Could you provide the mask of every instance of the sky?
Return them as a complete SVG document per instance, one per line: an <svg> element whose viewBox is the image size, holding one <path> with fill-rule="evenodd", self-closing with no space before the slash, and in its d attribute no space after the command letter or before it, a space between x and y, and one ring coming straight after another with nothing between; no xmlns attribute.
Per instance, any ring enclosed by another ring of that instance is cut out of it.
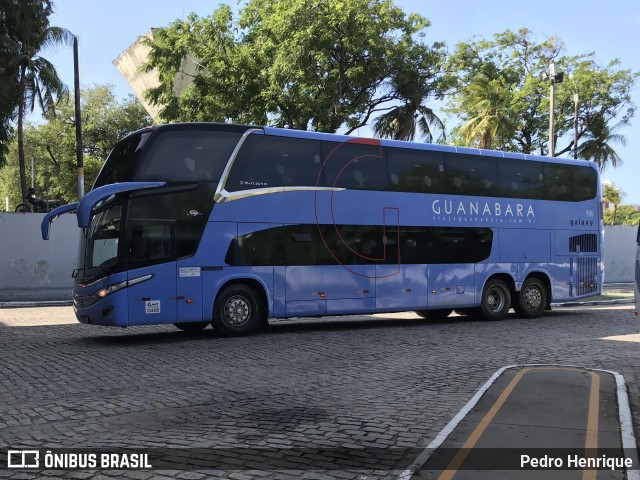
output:
<svg viewBox="0 0 640 480"><path fill-rule="evenodd" d="M539 42L548 36L558 36L565 42L567 56L594 52L598 64L605 65L616 57L620 60L624 69L640 72L640 3L636 0L580 0L539 0L532 2L505 0L452 0L440 1L394 0L406 13L415 12L427 17L431 22L426 38L427 42L444 41L451 52L457 42L467 41L475 37L490 38L496 33L527 27ZM54 14L51 19L52 25L66 28L79 37L80 81L85 88L98 84L113 84L117 95L124 98L133 92L112 62L140 36L153 27L162 27L179 18L184 18L192 11L203 17L214 11L221 2L217 0L109 0L54 0ZM610 180L625 193L623 203L640 204L640 110L637 118L631 119L631 125L619 130L627 137L627 146L615 145L624 163L617 168L608 167L602 175L602 180ZM63 81L69 86L73 86L73 63L71 48L43 53L45 57L54 63ZM632 102L640 107L640 81L632 93ZM237 10L238 2L232 0L225 2ZM361 129L360 135L369 135L368 129Z"/></svg>

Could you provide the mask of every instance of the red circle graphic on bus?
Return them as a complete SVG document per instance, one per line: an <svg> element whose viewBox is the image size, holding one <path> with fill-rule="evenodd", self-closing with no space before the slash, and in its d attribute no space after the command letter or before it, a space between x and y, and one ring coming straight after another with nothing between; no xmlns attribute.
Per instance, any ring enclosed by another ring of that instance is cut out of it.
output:
<svg viewBox="0 0 640 480"><path fill-rule="evenodd" d="M331 184L333 188L347 188L362 189L365 179L359 170L352 170L350 178L345 179L345 172L350 171L352 166L366 162L383 161L380 141L376 139L356 138L340 143L327 154L322 163L317 177L316 186L319 187ZM396 220L395 224L390 226L395 227L397 255L397 269L389 274L382 275L362 273L347 265L331 247L321 227L319 216L319 204L318 191L314 192L314 212L319 234L325 247L333 259L341 266L355 275L367 278L385 278L400 274L399 229L399 209L395 207L383 207L382 216L382 236L381 241L384 247L382 256L373 257L355 249L345 240L335 220L334 201L336 190L332 190L328 202L331 223L340 242L349 252L366 262L379 262L386 265L388 244L387 239L387 227L385 215L386 211L394 211ZM343 150L353 145L368 146L374 147L368 152L351 155ZM334 172L333 182L325 177L330 175Z"/></svg>

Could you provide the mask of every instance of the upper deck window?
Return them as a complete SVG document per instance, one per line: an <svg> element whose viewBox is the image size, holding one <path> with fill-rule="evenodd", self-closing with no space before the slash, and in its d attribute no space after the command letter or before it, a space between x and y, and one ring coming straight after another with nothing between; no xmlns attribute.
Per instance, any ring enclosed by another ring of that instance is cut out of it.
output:
<svg viewBox="0 0 640 480"><path fill-rule="evenodd" d="M548 199L554 200L577 201L582 201L592 199L596 196L597 190L597 173L593 168L586 166L581 166L558 164L543 164L544 176L544 183Z"/></svg>
<svg viewBox="0 0 640 480"><path fill-rule="evenodd" d="M202 130L177 130L163 132L154 138L149 151L145 157L138 176L139 181L183 181L188 182L219 181L226 164L241 136L238 132Z"/></svg>
<svg viewBox="0 0 640 480"><path fill-rule="evenodd" d="M444 170L444 154L438 152L392 148L388 148L387 153L389 176L389 190L422 193L446 193Z"/></svg>
<svg viewBox="0 0 640 480"><path fill-rule="evenodd" d="M262 135L251 135L244 142L230 172L225 187L230 192L252 189L296 186L316 186L320 169L320 142L314 140L278 137L273 137Z"/></svg>
<svg viewBox="0 0 640 480"><path fill-rule="evenodd" d="M322 170L325 187L333 187L364 190L386 190L388 187L387 176L388 178L387 167L382 148L376 145L352 142L323 142L323 165Z"/></svg>
<svg viewBox="0 0 640 480"><path fill-rule="evenodd" d="M522 160L506 159L498 159L498 170L500 192L502 196L512 198L532 198L530 199L544 198L545 193L544 188L542 163Z"/></svg>

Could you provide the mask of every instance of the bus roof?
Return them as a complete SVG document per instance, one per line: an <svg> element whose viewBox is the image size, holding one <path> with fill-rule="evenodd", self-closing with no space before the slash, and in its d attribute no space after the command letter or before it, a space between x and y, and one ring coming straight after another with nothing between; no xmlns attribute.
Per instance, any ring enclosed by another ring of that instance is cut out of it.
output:
<svg viewBox="0 0 640 480"><path fill-rule="evenodd" d="M519 160L530 160L551 163L557 163L575 165L588 165L597 170L598 166L593 161L581 160L559 157L548 157L536 155L492 150L407 141L383 139L315 132L281 128L210 122L193 122L191 123L176 123L156 125L144 128L135 133L146 131L180 130L201 129L207 129L243 133L250 129L259 129L268 135L294 138L311 139L322 141L340 142L357 139L364 140L369 140L385 147L390 147L442 152L509 158Z"/></svg>
<svg viewBox="0 0 640 480"><path fill-rule="evenodd" d="M598 168L594 161L581 160L559 157L548 157L536 155L512 152L445 145L430 143L423 143L408 141L384 139L371 139L380 142L380 146L421 150L447 152L475 155L499 157L523 160L531 160L552 163L558 163L574 165L589 165L598 170ZM286 129L271 127L263 127L265 134L276 136L311 139L327 141L346 141L356 139L369 139L368 137L361 137L305 131Z"/></svg>

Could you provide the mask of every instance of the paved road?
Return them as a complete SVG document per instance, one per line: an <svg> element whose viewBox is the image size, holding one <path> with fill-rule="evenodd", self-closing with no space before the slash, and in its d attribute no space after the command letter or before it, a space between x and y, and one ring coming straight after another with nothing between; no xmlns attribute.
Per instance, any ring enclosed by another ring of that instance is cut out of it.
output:
<svg viewBox="0 0 640 480"><path fill-rule="evenodd" d="M122 330L75 324L70 307L0 309L0 455L8 448L69 449L149 449L150 455L174 455L174 462L154 463L162 470L38 471L0 469L0 478L166 478L195 479L203 478L352 479L392 478L405 468L498 368L510 364L549 363L614 370L623 374L627 382L636 433L640 428L640 322L628 304L602 307L556 309L543 319L525 320L514 317L495 323L455 316L443 322L427 323L411 313L295 321L274 325L269 332L246 338L222 338L210 329L198 334L181 333L173 327L138 327Z"/></svg>

